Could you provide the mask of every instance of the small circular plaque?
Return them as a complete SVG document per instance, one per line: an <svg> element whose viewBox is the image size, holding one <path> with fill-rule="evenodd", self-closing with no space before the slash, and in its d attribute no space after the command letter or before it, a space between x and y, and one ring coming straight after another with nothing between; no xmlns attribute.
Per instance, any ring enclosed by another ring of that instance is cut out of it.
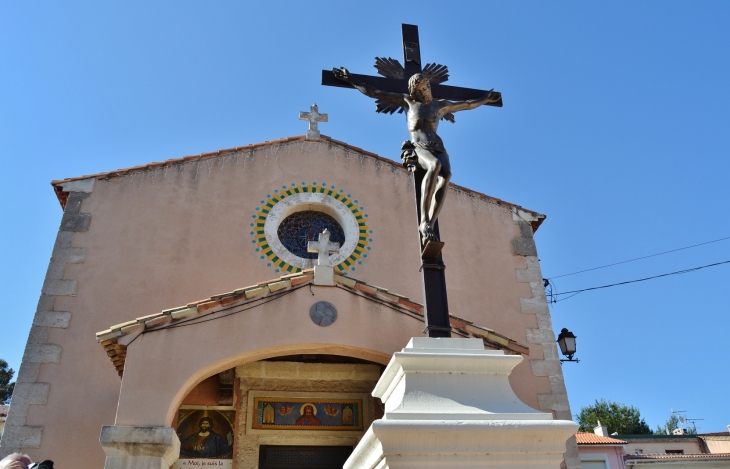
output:
<svg viewBox="0 0 730 469"><path fill-rule="evenodd" d="M337 311L334 305L325 301L320 301L313 304L310 309L310 317L315 324L325 327L334 323L337 318Z"/></svg>

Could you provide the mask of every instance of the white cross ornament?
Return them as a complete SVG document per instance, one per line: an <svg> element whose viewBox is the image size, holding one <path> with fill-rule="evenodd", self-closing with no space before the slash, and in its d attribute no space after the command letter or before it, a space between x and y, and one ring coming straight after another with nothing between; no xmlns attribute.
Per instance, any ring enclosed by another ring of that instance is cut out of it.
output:
<svg viewBox="0 0 730 469"><path fill-rule="evenodd" d="M326 228L319 236L318 241L308 241L308 252L318 252L318 261L314 268L314 284L322 286L334 286L334 270L329 261L329 254L339 252L340 244L334 242L330 242L330 233Z"/></svg>
<svg viewBox="0 0 730 469"><path fill-rule="evenodd" d="M310 108L310 112L304 112L300 111L299 116L299 120L309 120L309 125L308 130L306 136L307 140L320 140L320 133L318 129L318 122L328 122L328 114L320 114L318 111L318 107L315 102Z"/></svg>
<svg viewBox="0 0 730 469"><path fill-rule="evenodd" d="M319 236L318 241L308 241L308 252L312 253L317 252L318 254L318 265L331 267L329 260L329 254L339 252L340 243L330 242L330 233L326 228Z"/></svg>

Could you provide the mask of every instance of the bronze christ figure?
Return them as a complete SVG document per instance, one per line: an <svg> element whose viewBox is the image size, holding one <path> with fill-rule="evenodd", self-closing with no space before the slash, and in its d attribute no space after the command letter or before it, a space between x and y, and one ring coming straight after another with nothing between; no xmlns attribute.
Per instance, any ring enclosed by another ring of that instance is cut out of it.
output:
<svg viewBox="0 0 730 469"><path fill-rule="evenodd" d="M501 94L490 90L480 98L463 101L453 101L445 99L434 99L431 92L431 85L428 77L422 73L413 74L408 81L409 94L384 91L379 90L354 78L346 68L333 69L334 77L349 84L367 96L400 107L406 111L408 129L411 140L403 143L401 156L404 165L412 172L418 167L425 171L421 191L419 230L423 245L430 241L438 241L433 228L445 201L451 174L449 156L437 132L439 121L448 114L459 111L473 109L482 105L496 103L501 100Z"/></svg>

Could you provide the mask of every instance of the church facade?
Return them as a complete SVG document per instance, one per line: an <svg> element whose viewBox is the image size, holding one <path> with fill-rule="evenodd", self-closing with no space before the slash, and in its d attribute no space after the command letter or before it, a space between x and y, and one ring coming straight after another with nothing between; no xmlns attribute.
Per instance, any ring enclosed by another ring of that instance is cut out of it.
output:
<svg viewBox="0 0 730 469"><path fill-rule="evenodd" d="M114 432L126 427L173 429L181 444L167 457L173 468L207 465L238 469L299 466L317 461L318 467L340 467L372 422L383 415L382 403L370 394L392 354L423 333L423 291L412 177L399 163L324 136L310 140L299 136L51 183L64 212L24 356L0 448L2 455L15 451L28 452L34 460L53 459L58 467L98 468L117 448ZM521 401L560 420L572 420L533 236L545 217L538 213L453 184L440 218L453 337L481 338L485 347L524 357L510 377L510 384ZM328 256L335 275L324 283L313 275L317 256L306 248L326 228L339 248ZM567 467L578 467L577 447L571 438L566 455Z"/></svg>

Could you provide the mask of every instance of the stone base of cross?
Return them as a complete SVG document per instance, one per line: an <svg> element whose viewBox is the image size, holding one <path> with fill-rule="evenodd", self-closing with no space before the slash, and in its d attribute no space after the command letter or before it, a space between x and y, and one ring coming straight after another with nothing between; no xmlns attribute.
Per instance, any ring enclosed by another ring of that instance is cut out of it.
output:
<svg viewBox="0 0 730 469"><path fill-rule="evenodd" d="M330 263L329 254L339 252L340 244L334 242L330 242L330 233L326 228L319 236L318 241L308 241L308 252L314 253L318 253L317 263L314 267L314 285L334 286L334 271L333 267Z"/></svg>

